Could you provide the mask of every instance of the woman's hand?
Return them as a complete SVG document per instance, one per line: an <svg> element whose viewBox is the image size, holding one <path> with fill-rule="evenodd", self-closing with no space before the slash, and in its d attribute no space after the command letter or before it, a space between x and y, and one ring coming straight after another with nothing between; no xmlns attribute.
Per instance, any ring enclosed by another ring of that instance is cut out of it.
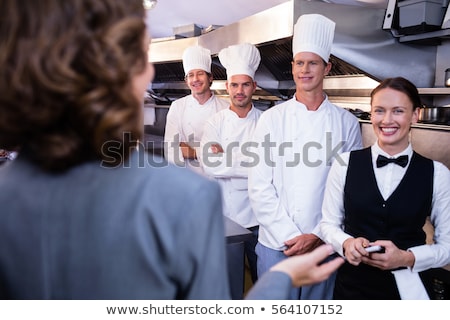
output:
<svg viewBox="0 0 450 320"><path fill-rule="evenodd" d="M365 249L367 246L368 248L370 241L365 238L359 237L357 238L350 238L344 241L343 246L344 255L348 262L353 265L357 266L363 261L363 257L368 257L369 255Z"/></svg>
<svg viewBox="0 0 450 320"><path fill-rule="evenodd" d="M362 262L368 265L378 268L382 270L388 270L395 269L401 267L410 267L414 266L415 258L413 253L409 251L399 249L392 241L386 240L379 240L369 244L372 245L379 245L385 248L384 253L371 253L368 255L362 257Z"/></svg>
<svg viewBox="0 0 450 320"><path fill-rule="evenodd" d="M293 256L285 259L274 266L269 270L283 272L289 275L292 280L293 287L297 287L314 284L325 280L344 263L344 259L342 257L338 257L330 261L324 263L322 262L334 252L331 245L322 245L310 252L305 254Z"/></svg>

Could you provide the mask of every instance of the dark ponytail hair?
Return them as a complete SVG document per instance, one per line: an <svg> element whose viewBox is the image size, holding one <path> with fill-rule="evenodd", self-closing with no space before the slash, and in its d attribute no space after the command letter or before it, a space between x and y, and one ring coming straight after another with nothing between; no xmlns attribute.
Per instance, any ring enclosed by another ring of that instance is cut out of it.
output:
<svg viewBox="0 0 450 320"><path fill-rule="evenodd" d="M374 96L377 92L381 90L381 89L390 88L394 90L402 92L408 96L411 101L413 106L413 110L422 107L422 103L417 87L413 83L406 79L402 77L394 77L392 78L388 78L382 81L371 93L371 105Z"/></svg>

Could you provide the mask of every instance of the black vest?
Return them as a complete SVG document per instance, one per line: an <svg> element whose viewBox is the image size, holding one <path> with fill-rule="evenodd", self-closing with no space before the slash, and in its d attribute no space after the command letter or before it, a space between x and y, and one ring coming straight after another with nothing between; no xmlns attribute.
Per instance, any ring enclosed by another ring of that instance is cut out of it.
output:
<svg viewBox="0 0 450 320"><path fill-rule="evenodd" d="M425 244L426 235L423 229L427 216L431 213L434 168L432 160L425 158L414 151L407 170L401 182L388 199L384 200L378 188L372 163L371 148L367 148L351 152L344 190L344 231L354 237L363 236L370 241L381 240L390 240L398 247L404 250L410 247ZM390 271L384 271L362 264L356 267L347 263L338 271L337 288L338 294L337 298L343 298L357 299L350 290L363 290L357 294L360 299L392 299L399 298L394 278ZM351 283L350 287L346 287L347 281ZM378 290L381 295L376 296ZM354 285L359 288L350 288Z"/></svg>
<svg viewBox="0 0 450 320"><path fill-rule="evenodd" d="M378 188L372 164L371 149L368 148L351 153L348 168L344 193L344 206L345 212L344 231L355 237L364 236L370 241L381 240L391 240L401 249L405 250L409 247L425 244L426 235L423 228L427 216L431 215L431 208L433 189L433 173L434 169L432 161L414 152L409 166L401 182L388 199L384 200Z"/></svg>

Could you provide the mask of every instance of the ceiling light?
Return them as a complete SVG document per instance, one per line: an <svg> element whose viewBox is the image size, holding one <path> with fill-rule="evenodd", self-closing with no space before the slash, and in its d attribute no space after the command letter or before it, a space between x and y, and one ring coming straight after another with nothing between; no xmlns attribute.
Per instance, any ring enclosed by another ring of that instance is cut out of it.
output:
<svg viewBox="0 0 450 320"><path fill-rule="evenodd" d="M157 0L143 0L143 4L145 9L148 10L150 10L154 8L157 4Z"/></svg>

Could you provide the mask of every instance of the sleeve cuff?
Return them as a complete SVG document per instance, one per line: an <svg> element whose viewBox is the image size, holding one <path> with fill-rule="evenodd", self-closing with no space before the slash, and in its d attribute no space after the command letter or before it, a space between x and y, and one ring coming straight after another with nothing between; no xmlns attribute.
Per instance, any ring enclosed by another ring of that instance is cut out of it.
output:
<svg viewBox="0 0 450 320"><path fill-rule="evenodd" d="M255 284L245 297L246 300L287 300L289 299L292 287L292 280L286 273L278 271L269 271L264 274Z"/></svg>

